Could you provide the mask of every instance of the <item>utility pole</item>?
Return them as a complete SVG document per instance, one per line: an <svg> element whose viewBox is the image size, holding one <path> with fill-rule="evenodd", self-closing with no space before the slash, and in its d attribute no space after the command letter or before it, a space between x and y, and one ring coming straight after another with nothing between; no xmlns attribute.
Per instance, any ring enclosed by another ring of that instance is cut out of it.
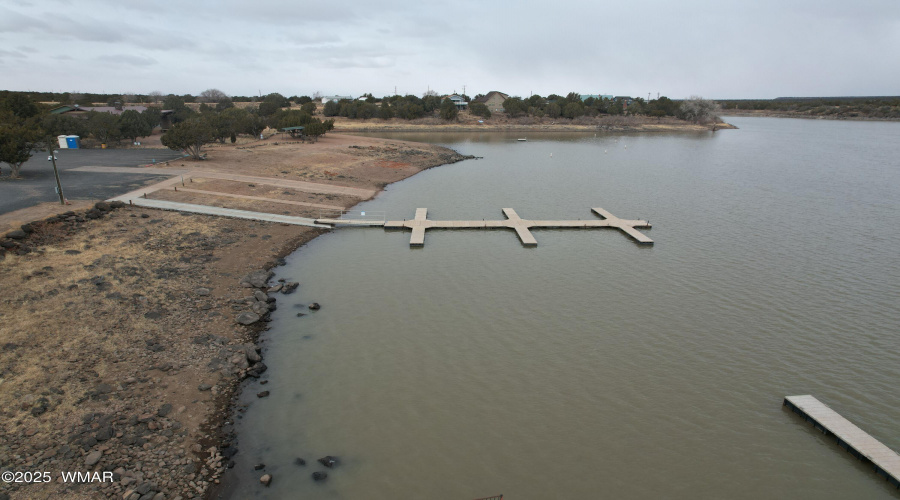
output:
<svg viewBox="0 0 900 500"><path fill-rule="evenodd" d="M463 87L463 95L467 94L466 93L466 84L463 84L462 89Z"/></svg>
<svg viewBox="0 0 900 500"><path fill-rule="evenodd" d="M650 101L651 94L652 93L648 92L648 101Z"/></svg>
<svg viewBox="0 0 900 500"><path fill-rule="evenodd" d="M65 205L65 199L59 176L57 167L55 154L53 146L52 137L48 139L48 150L52 162L55 178L57 185L57 189L61 205Z"/></svg>

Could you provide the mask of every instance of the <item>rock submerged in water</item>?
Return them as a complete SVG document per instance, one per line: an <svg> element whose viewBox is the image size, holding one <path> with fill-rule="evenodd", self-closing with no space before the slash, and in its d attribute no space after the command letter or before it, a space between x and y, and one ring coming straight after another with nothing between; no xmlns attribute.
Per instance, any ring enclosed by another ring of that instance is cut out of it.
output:
<svg viewBox="0 0 900 500"><path fill-rule="evenodd" d="M257 394L257 397L260 398L268 397L270 393L269 391L262 391Z"/></svg>
<svg viewBox="0 0 900 500"><path fill-rule="evenodd" d="M337 463L337 458L332 456L326 456L324 457L317 460L317 461L323 465L329 468L333 468Z"/></svg>
<svg viewBox="0 0 900 500"><path fill-rule="evenodd" d="M313 480L317 481L321 481L327 479L328 476L326 472L318 471L317 472L313 472L312 475Z"/></svg>
<svg viewBox="0 0 900 500"><path fill-rule="evenodd" d="M295 459L294 464L300 466L305 466L306 464L306 463L305 459L299 457Z"/></svg>
<svg viewBox="0 0 900 500"><path fill-rule="evenodd" d="M290 294L294 292L299 286L299 282L287 282L282 285L281 290L280 290L282 294Z"/></svg>
<svg viewBox="0 0 900 500"><path fill-rule="evenodd" d="M312 303L307 307L311 310L319 310L321 307L319 303L315 302L313 303Z"/></svg>
<svg viewBox="0 0 900 500"><path fill-rule="evenodd" d="M263 485L267 487L271 484L272 480L273 479L271 474L266 474L261 477L260 476L260 481Z"/></svg>

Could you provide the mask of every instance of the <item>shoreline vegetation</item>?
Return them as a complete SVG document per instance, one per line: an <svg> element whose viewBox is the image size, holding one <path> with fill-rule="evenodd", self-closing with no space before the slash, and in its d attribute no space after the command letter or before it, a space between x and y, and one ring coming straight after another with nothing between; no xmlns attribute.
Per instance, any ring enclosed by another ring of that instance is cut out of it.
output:
<svg viewBox="0 0 900 500"><path fill-rule="evenodd" d="M329 230L273 223L188 214L100 202L88 210L61 212L0 236L0 340L0 464L15 470L52 471L53 482L36 484L0 483L0 498L116 498L139 499L150 493L166 499L210 498L238 449L230 421L247 408L236 403L243 379L265 379L264 351L257 341L275 304L311 314L307 304L296 304L289 293L304 283L301 275L279 283L269 283L270 269L307 242ZM279 179L368 188L374 192L425 169L471 158L437 145L331 134L314 143L270 138L247 145L214 145L205 161L178 160L155 168L195 168L273 178L270 185L197 178L192 187L204 193L158 191L151 197L304 216L312 213L303 203L348 208L364 200L347 196L295 192L275 185ZM59 471L112 472L114 482L63 483L56 481Z"/></svg>

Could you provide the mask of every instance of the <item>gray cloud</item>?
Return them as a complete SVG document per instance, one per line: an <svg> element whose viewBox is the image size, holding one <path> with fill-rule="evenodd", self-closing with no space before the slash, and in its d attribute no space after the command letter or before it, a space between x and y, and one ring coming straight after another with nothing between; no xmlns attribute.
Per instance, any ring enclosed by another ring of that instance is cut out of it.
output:
<svg viewBox="0 0 900 500"><path fill-rule="evenodd" d="M96 61L113 65L119 65L123 64L137 66L149 66L157 63L156 59L136 55L122 54L113 54L111 55L106 55L95 58Z"/></svg>
<svg viewBox="0 0 900 500"><path fill-rule="evenodd" d="M16 50L10 50L0 49L0 58L7 57L17 58L22 59L27 57L26 54Z"/></svg>
<svg viewBox="0 0 900 500"><path fill-rule="evenodd" d="M900 11L895 0L871 0L864 6L836 0L755 1L751 2L684 0L678 3L652 0L623 3L567 0L550 4L531 0L515 3L463 0L448 5L399 0L385 0L375 5L357 0L341 0L324 3L297 2L262 8L236 0L181 2L170 0L136 3L105 0L49 0L45 3L9 2L0 7L0 58L22 61L15 73L0 73L0 89L40 88L50 75L39 54L53 59L53 77L70 88L197 93L212 86L237 96L272 90L287 94L336 93L349 94L402 92L420 94L429 86L441 92L466 89L470 95L496 89L518 95L580 92L643 95L649 92L678 97L699 94L709 97L774 97L784 95L896 94L900 71ZM59 16L77 4L77 15ZM88 71L83 61L96 63Z"/></svg>

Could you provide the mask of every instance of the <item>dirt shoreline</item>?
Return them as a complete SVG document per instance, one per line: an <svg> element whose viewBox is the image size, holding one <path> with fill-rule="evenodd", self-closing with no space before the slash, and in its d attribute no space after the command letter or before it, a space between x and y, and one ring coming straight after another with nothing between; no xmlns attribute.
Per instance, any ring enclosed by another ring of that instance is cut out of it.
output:
<svg viewBox="0 0 900 500"><path fill-rule="evenodd" d="M573 120L528 117L510 118L501 113L485 119L466 113L460 115L458 120L450 122L433 117L410 120L391 119L387 120L376 119L364 120L335 117L335 132L351 134L355 132L524 132L532 131L555 132L695 132L738 128L730 124L722 122L713 124L695 124L671 117L655 118L640 116L622 116L580 117Z"/></svg>
<svg viewBox="0 0 900 500"><path fill-rule="evenodd" d="M49 473L50 482L0 482L0 499L73 498L119 498L149 500L208 497L235 451L231 433L232 403L244 377L260 377L266 370L255 342L265 326L272 298L289 301L281 283L252 282L294 250L327 230L103 204L93 209L52 216L30 224L14 238L0 238L0 351L0 470L16 472ZM209 162L172 162L171 169L191 167L381 190L385 186L428 168L466 159L454 151L432 145L330 134L314 145L270 139L249 150L223 144L210 149ZM91 482L64 482L61 472L95 473ZM257 194L260 185L233 183L228 192ZM360 199L327 200L348 208ZM103 473L111 473L114 480L102 483ZM245 326L235 321L240 317L254 321Z"/></svg>

